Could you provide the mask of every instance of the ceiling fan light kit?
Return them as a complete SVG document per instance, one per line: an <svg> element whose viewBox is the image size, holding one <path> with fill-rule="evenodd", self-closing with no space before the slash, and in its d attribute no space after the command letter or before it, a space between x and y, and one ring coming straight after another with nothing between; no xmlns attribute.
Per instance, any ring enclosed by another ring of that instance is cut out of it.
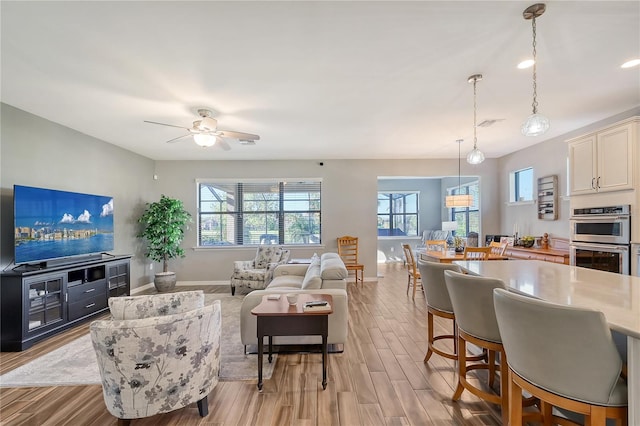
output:
<svg viewBox="0 0 640 426"><path fill-rule="evenodd" d="M542 3L537 3L527 8L523 13L524 20L532 20L532 28L533 40L532 44L533 48L533 94L532 109L533 113L526 119L521 129L524 136L537 136L546 132L549 128L550 124L548 118L538 113L537 109L538 105L537 98L537 68L536 33L536 18L542 16L546 9L546 5Z"/></svg>
<svg viewBox="0 0 640 426"><path fill-rule="evenodd" d="M211 111L206 109L198 109L197 111L201 119L194 121L191 128L145 120L147 123L179 128L187 130L187 134L168 140L167 143L173 143L192 135L195 143L202 147L218 146L225 150L231 150L230 145L221 138L231 138L238 139L241 145L255 145L255 141L261 138L257 135L227 130L218 129L217 126L218 121L212 117Z"/></svg>
<svg viewBox="0 0 640 426"><path fill-rule="evenodd" d="M479 164L483 162L485 158L484 154L477 147L477 114L476 101L477 97L476 92L476 85L478 81L482 80L483 77L482 74L476 74L468 77L468 82L473 84L474 102L473 106L474 114L473 122L474 126L473 125L474 142L473 149L467 156L467 162L470 164L475 165Z"/></svg>

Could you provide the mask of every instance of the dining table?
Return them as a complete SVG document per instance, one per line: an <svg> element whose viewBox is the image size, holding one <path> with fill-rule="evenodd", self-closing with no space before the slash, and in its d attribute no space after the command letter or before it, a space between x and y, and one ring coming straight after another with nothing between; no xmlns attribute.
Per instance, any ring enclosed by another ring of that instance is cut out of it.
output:
<svg viewBox="0 0 640 426"><path fill-rule="evenodd" d="M436 262L443 263L451 263L455 261L460 261L464 260L464 254L456 252L452 250L427 250L419 251L417 250L416 252L421 260L426 261ZM491 253L490 254L487 260L505 260L509 259L507 256Z"/></svg>
<svg viewBox="0 0 640 426"><path fill-rule="evenodd" d="M628 425L640 425L640 277L536 260L509 260L492 262L480 261L455 261L466 273L501 279L509 290L559 304L594 309L603 313L610 328L626 337L628 404Z"/></svg>

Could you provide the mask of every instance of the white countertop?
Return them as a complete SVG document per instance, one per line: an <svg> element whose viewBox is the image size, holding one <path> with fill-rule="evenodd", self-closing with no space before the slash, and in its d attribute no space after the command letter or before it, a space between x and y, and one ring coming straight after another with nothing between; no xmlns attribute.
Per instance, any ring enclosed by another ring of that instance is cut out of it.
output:
<svg viewBox="0 0 640 426"><path fill-rule="evenodd" d="M505 261L454 261L471 274L502 279L510 289L554 303L595 309L603 312L611 328L624 334L640 340L640 277L631 276L548 262L532 260L509 260Z"/></svg>

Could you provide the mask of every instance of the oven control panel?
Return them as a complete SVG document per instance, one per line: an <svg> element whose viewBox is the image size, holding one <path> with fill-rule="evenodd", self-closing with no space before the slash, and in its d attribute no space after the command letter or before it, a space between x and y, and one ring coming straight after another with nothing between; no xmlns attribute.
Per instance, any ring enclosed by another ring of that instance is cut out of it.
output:
<svg viewBox="0 0 640 426"><path fill-rule="evenodd" d="M630 215L630 205L624 205L622 206L613 206L601 207L587 208L573 209L573 216L582 216L605 215Z"/></svg>

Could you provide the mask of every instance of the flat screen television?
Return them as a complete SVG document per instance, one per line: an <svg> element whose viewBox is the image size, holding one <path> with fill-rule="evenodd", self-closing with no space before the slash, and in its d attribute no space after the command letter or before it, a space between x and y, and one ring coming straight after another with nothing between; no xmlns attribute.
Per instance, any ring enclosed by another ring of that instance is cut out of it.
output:
<svg viewBox="0 0 640 426"><path fill-rule="evenodd" d="M24 186L14 185L14 203L15 261L16 265L41 263L53 260L68 261L72 262L75 258L93 255L113 250L114 240L113 197Z"/></svg>

